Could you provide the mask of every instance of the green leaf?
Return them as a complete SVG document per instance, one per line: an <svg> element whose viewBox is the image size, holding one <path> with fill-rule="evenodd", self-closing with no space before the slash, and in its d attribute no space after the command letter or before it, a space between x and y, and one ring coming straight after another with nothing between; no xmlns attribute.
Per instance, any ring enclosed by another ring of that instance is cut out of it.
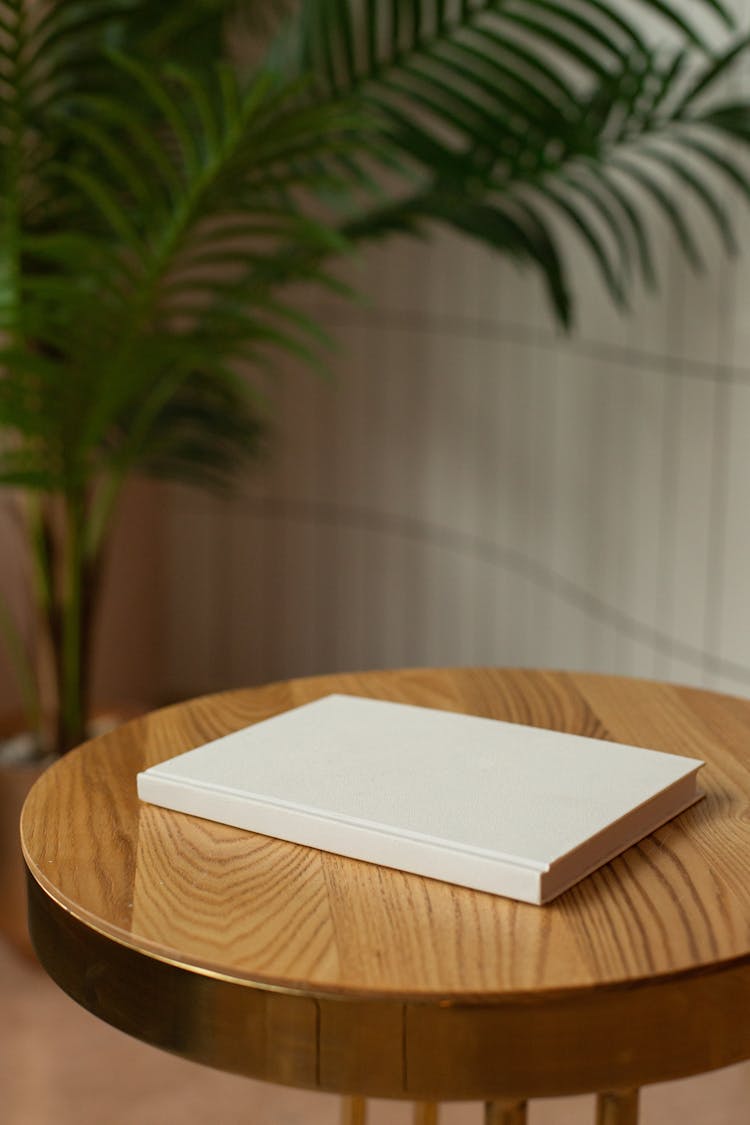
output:
<svg viewBox="0 0 750 1125"><path fill-rule="evenodd" d="M607 66L601 61L598 51L582 43L578 37L559 30L548 23L501 8L497 15L500 21L507 24L508 28L545 41L552 48L560 52L562 57L570 59L587 73L601 79L608 76Z"/></svg>
<svg viewBox="0 0 750 1125"><path fill-rule="evenodd" d="M698 249L687 221L679 205L662 185L641 165L624 156L613 156L610 161L611 166L636 183L656 203L669 222L687 259L696 271L702 271L704 267L703 259Z"/></svg>
<svg viewBox="0 0 750 1125"><path fill-rule="evenodd" d="M740 166L697 137L683 132L679 132L669 139L674 143L679 145L700 156L708 165L712 165L722 172L725 176L745 197L750 203L750 179L742 170Z"/></svg>
<svg viewBox="0 0 750 1125"><path fill-rule="evenodd" d="M666 21L674 26L678 31L682 33L689 42L703 51L706 47L706 41L704 36L700 34L694 24L684 17L681 11L667 0L647 0L648 6L663 16ZM707 5L712 7L722 15L722 7L713 0L707 0Z"/></svg>
<svg viewBox="0 0 750 1125"><path fill-rule="evenodd" d="M572 34L579 43L582 36L588 50L603 50L606 55L612 54L622 62L626 59L627 53L612 35L604 32L598 22L589 18L581 11L554 0L516 0L515 9L526 9L533 15L538 12L546 13L546 21L552 16L553 24L546 23L549 32L556 36L558 32L552 30L555 26L555 21L565 29L564 35ZM535 20L532 25L527 23L526 26L539 27ZM631 27L631 38L637 38ZM621 20L617 25L620 29L623 25ZM511 19L515 14L510 12ZM571 42L566 37L566 43Z"/></svg>
<svg viewBox="0 0 750 1125"><path fill-rule="evenodd" d="M626 19L617 8L612 7L608 0L582 0L583 5L591 10L593 19L603 20L610 30L621 33L628 42L627 55L632 48L636 48L645 55L649 52L648 44L641 31L639 20Z"/></svg>
<svg viewBox="0 0 750 1125"><path fill-rule="evenodd" d="M110 228L112 233L131 249L142 255L145 250L138 231L125 208L117 196L105 181L80 167L69 166L59 168L60 175L77 186Z"/></svg>
<svg viewBox="0 0 750 1125"><path fill-rule="evenodd" d="M660 69L652 66L651 79L653 83L653 91L644 108L643 117L643 127L649 129L653 127L657 112L664 104L668 100L678 94L682 77L688 69L691 59L690 53L685 50L679 50L674 55L667 66Z"/></svg>
<svg viewBox="0 0 750 1125"><path fill-rule="evenodd" d="M541 268L551 302L563 327L570 327L572 319L572 302L565 268L553 233L538 211L526 199L516 199L515 206L525 218L533 249L531 256Z"/></svg>
<svg viewBox="0 0 750 1125"><path fill-rule="evenodd" d="M162 189L165 201L171 205L184 188L184 180L165 150L164 146L154 134L154 123L150 117L144 117L137 108L115 100L111 97L95 94L88 94L72 102L73 109L80 108L91 120L105 122L109 130L121 139L121 144L131 152L131 159L138 161L145 179L153 190L158 187Z"/></svg>
<svg viewBox="0 0 750 1125"><path fill-rule="evenodd" d="M185 167L190 174L195 174L199 166L199 157L191 130L179 104L160 81L143 65L134 58L115 51L109 51L108 56L112 64L131 77L146 95L156 109L168 124L179 144L181 154Z"/></svg>
<svg viewBox="0 0 750 1125"><path fill-rule="evenodd" d="M165 75L172 80L174 84L182 87L189 98L200 125L200 133L203 144L203 158L216 159L222 142L216 105L212 103L212 99L206 83L182 68L170 64L165 70Z"/></svg>
<svg viewBox="0 0 750 1125"><path fill-rule="evenodd" d="M609 249L591 221L586 211L562 192L546 183L542 194L545 199L561 211L588 246L599 269L608 291L614 303L621 308L625 305L625 291L622 277L613 263Z"/></svg>
<svg viewBox="0 0 750 1125"><path fill-rule="evenodd" d="M93 154L97 156L100 164L108 165L112 175L122 185L141 208L156 210L153 191L150 182L143 176L143 169L132 158L132 146L117 143L111 132L105 130L91 120L79 118L68 124L71 135L76 136L87 144Z"/></svg>
<svg viewBox="0 0 750 1125"><path fill-rule="evenodd" d="M713 60L700 74L683 97L676 111L675 116L680 117L704 93L714 85L718 79L722 78L738 59L745 54L750 44L750 35L744 35L731 44L728 49Z"/></svg>
<svg viewBox="0 0 750 1125"><path fill-rule="evenodd" d="M442 55L457 56L464 61L462 65L454 61L455 73L477 85L493 98L502 102L512 111L524 117L543 115L550 119L560 114L560 90L551 95L545 91L544 86L527 77L525 69L517 66L515 57L511 66L502 61L502 52L484 44L484 50L474 43L458 40L441 43L431 51L439 59ZM572 101L569 90L562 90L565 102Z"/></svg>
<svg viewBox="0 0 750 1125"><path fill-rule="evenodd" d="M709 128L713 127L719 132L746 143L750 141L750 104L740 103L729 103L702 115L696 120Z"/></svg>
<svg viewBox="0 0 750 1125"><path fill-rule="evenodd" d="M529 85L547 93L547 99L559 107L559 112L564 115L567 109L575 111L579 104L569 82L566 82L560 68L552 63L544 52L535 52L519 40L512 40L489 27L476 28L468 27L467 40L482 48L484 54L496 60L517 76L527 90Z"/></svg>
<svg viewBox="0 0 750 1125"><path fill-rule="evenodd" d="M597 180L600 187L611 195L625 216L635 243L642 277L647 288L655 288L657 278L649 241L649 233L635 205L626 192L617 182L608 169L590 165L591 176Z"/></svg>
<svg viewBox="0 0 750 1125"><path fill-rule="evenodd" d="M581 178L576 169L571 173L561 173L555 180L567 189L566 198L570 201L572 191L584 206L588 205L593 212L597 213L617 249L619 260L617 273L625 279L630 273L632 266L630 249L626 235L626 225L617 209L613 207L611 199L602 191L604 185L600 182L596 184ZM624 293L625 285L621 284L621 292Z"/></svg>
<svg viewBox="0 0 750 1125"><path fill-rule="evenodd" d="M686 185L704 206L709 215L713 220L728 253L735 253L737 249L736 236L726 206L702 177L682 161L664 149L644 146L641 150L642 154L669 169L676 179Z"/></svg>
<svg viewBox="0 0 750 1125"><path fill-rule="evenodd" d="M558 315L563 323L568 323L570 311L570 298L556 246L547 226L527 200L514 200L512 208L497 201L493 204L461 201L449 196L437 196L419 202L419 209L432 218L446 222L467 233L522 261L530 261L540 267ZM513 210L519 212L520 218L513 214Z"/></svg>

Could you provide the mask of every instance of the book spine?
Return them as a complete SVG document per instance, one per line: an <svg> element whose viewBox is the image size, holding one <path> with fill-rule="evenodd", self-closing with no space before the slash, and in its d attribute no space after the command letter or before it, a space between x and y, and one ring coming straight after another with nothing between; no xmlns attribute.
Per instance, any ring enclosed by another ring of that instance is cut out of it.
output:
<svg viewBox="0 0 750 1125"><path fill-rule="evenodd" d="M336 854L459 885L536 904L540 903L541 881L539 872L504 860L484 857L346 822L329 820L303 811L272 805L246 797L205 789L146 773L137 775L138 795L141 800L169 809Z"/></svg>

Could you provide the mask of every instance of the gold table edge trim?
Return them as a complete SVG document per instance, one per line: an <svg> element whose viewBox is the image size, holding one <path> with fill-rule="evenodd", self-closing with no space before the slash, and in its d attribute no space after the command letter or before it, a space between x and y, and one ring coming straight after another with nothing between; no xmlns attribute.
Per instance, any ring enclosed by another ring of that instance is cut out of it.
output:
<svg viewBox="0 0 750 1125"><path fill-rule="evenodd" d="M282 988L207 972L126 944L64 909L27 868L30 930L41 963L55 982L85 1008L135 1037L215 1068L292 1086L375 1097L440 1101L564 1095L648 1084L713 1069L750 1057L750 965L733 966L720 973L693 974L686 980L657 981L649 988L594 989L578 997L555 993L544 1002L466 1003L462 1001L365 995ZM659 1046L684 1027L685 1013L696 1003L700 1014L677 1052L661 1060ZM640 1027L637 1043L628 1039L629 1012L640 1005L647 1006L651 1023ZM606 1043L604 1055L592 1048Z"/></svg>

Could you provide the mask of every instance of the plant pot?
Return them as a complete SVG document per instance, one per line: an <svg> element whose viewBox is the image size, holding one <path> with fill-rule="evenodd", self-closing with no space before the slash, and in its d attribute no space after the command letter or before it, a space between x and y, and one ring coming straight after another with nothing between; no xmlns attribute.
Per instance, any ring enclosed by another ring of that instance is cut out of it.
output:
<svg viewBox="0 0 750 1125"><path fill-rule="evenodd" d="M50 763L51 759L41 760L23 760L23 755L13 756L21 760L4 761L0 755L0 934L25 956L32 958L33 954L27 928L25 871L20 844L19 823L22 806L31 787ZM17 744L22 741L23 736L17 736L12 743ZM0 749L5 749L11 743L5 743Z"/></svg>
<svg viewBox="0 0 750 1125"><path fill-rule="evenodd" d="M20 843L19 821L24 801L34 783L56 758L53 754L41 759L34 755L31 735L11 733L20 729L21 719L16 722L6 721L0 722L0 936L27 958L35 959L27 928L26 873ZM146 708L132 706L106 711L93 719L89 726L88 735L92 737L101 734L142 713Z"/></svg>

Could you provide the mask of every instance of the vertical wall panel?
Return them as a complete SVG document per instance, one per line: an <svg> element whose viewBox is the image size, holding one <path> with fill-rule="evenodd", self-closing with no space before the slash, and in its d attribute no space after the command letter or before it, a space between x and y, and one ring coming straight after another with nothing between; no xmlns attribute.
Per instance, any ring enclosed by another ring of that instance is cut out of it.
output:
<svg viewBox="0 0 750 1125"><path fill-rule="evenodd" d="M726 513L721 551L717 553L717 564L721 569L711 577L721 583L721 596L716 605L717 627L713 638L719 646L718 655L747 668L749 663L750 631L750 461L748 455L748 436L750 432L750 385L735 385L728 391L731 406L728 414L727 441L727 458ZM747 676L746 691L750 694L750 675Z"/></svg>
<svg viewBox="0 0 750 1125"><path fill-rule="evenodd" d="M661 679L668 676L673 653L675 618L680 609L675 604L674 576L673 570L676 524L676 504L680 489L679 470L679 428L684 391L683 380L666 375L664 379L664 407L661 418L660 457L655 485L658 492L659 519L656 537L658 569L654 585L652 602L655 628L668 643L654 648L652 674Z"/></svg>
<svg viewBox="0 0 750 1125"><path fill-rule="evenodd" d="M427 365L430 361L423 333L410 334L399 329L382 332L382 408L379 418L383 455L373 466L374 477L379 480L381 494L369 507L382 510L387 519L381 580L387 592L382 608L380 664L395 666L422 661L421 645L431 610L422 578L421 543L410 523L421 509L423 496L427 491L421 470L419 451L423 449L427 420L424 403L427 396L424 389L430 374Z"/></svg>
<svg viewBox="0 0 750 1125"><path fill-rule="evenodd" d="M227 556L223 546L228 530L225 508L210 498L182 489L171 489L165 540L169 559L167 595L170 609L163 690L168 696L218 690L232 671L226 667L227 651L226 645L227 625L222 591L227 592Z"/></svg>
<svg viewBox="0 0 750 1125"><path fill-rule="evenodd" d="M670 377L653 368L625 365L621 375L622 385L631 402L630 455L627 468L629 488L629 507L623 530L627 541L628 559L623 610L632 628L620 630L624 638L629 637L629 664L621 670L644 675L653 674L654 661L659 652L649 640L659 627L659 593L661 570L661 531L663 520L661 477L663 454L662 444L668 399Z"/></svg>
<svg viewBox="0 0 750 1125"><path fill-rule="evenodd" d="M255 683L264 678L268 662L265 603L267 595L270 538L271 524L265 519L261 506L233 504L231 512L224 570L218 579L226 584L231 604L231 613L227 632L222 639L227 654L228 668L225 687L237 687Z"/></svg>
<svg viewBox="0 0 750 1125"><path fill-rule="evenodd" d="M331 511L347 506L357 508L365 503L369 476L368 457L372 443L366 419L370 418L373 400L380 392L380 350L360 322L342 327L336 335L341 355L334 384L321 395L320 410L330 409L336 418L336 425L325 444L331 451L327 486L324 498ZM326 528L325 534L334 536L337 548L335 559L335 595L332 602L321 607L327 616L326 628L333 641L327 664L332 668L360 668L368 650L372 578L368 568L369 552L368 532L359 523L335 518Z"/></svg>
<svg viewBox="0 0 750 1125"><path fill-rule="evenodd" d="M672 590L673 619L671 631L677 641L683 642L699 653L705 641L707 603L712 583L707 569L711 555L712 511L718 500L713 491L712 471L715 463L715 445L728 439L717 417L717 396L721 392L714 380L682 377L679 381L681 389L679 416L678 482L672 499L674 514L673 535L667 562ZM722 494L725 488L723 481L719 486Z"/></svg>

